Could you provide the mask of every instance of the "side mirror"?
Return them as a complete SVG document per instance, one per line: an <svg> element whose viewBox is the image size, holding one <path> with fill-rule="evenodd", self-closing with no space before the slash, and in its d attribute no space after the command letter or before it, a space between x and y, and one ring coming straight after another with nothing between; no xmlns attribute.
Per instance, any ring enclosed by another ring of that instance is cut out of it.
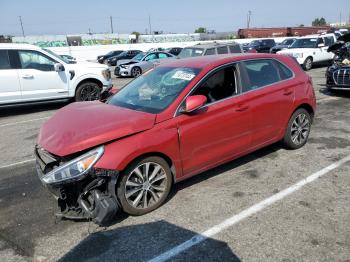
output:
<svg viewBox="0 0 350 262"><path fill-rule="evenodd" d="M181 111L184 113L190 113L198 109L203 106L207 102L207 98L203 95L193 95L195 96L191 96L187 97L187 98L185 102L185 108Z"/></svg>
<svg viewBox="0 0 350 262"><path fill-rule="evenodd" d="M65 71L65 70L64 66L60 63L55 63L54 66L54 70L57 72Z"/></svg>
<svg viewBox="0 0 350 262"><path fill-rule="evenodd" d="M318 44L318 46L319 48L324 47L325 47L325 44L321 43L322 44Z"/></svg>

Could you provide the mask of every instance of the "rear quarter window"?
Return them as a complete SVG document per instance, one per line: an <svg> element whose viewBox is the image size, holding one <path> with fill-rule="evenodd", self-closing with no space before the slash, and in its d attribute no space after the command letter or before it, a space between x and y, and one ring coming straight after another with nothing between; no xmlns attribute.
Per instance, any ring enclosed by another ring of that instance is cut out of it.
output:
<svg viewBox="0 0 350 262"><path fill-rule="evenodd" d="M241 53L241 47L238 45L230 45L229 47L230 53Z"/></svg>
<svg viewBox="0 0 350 262"><path fill-rule="evenodd" d="M217 47L217 53L220 54L228 54L228 50L227 46L223 46L221 47Z"/></svg>
<svg viewBox="0 0 350 262"><path fill-rule="evenodd" d="M293 72L286 66L278 61L275 61L275 64L278 69L280 74L281 80L285 80L289 79L293 77Z"/></svg>

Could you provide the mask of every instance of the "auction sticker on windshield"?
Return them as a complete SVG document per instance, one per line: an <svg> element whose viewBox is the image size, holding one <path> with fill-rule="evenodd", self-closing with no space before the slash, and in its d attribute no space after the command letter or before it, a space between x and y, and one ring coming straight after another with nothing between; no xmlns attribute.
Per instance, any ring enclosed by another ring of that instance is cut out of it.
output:
<svg viewBox="0 0 350 262"><path fill-rule="evenodd" d="M177 71L172 77L172 78L177 79L178 79L189 81L191 80L196 76L193 74L181 71Z"/></svg>

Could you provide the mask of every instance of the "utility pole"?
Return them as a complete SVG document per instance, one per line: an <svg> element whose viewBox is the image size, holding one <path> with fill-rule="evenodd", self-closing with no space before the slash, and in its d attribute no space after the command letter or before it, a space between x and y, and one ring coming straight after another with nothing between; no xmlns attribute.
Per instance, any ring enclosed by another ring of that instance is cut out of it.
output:
<svg viewBox="0 0 350 262"><path fill-rule="evenodd" d="M148 18L149 26L149 32L152 36L152 32L151 21L151 17L149 14L149 20Z"/></svg>
<svg viewBox="0 0 350 262"><path fill-rule="evenodd" d="M250 28L250 24L251 20L252 11L249 10L247 16L247 28Z"/></svg>
<svg viewBox="0 0 350 262"><path fill-rule="evenodd" d="M20 15L19 18L22 32L22 36L25 37L23 25L22 21L22 17Z"/></svg>
<svg viewBox="0 0 350 262"><path fill-rule="evenodd" d="M342 13L340 11L340 17L339 24L341 27L342 21Z"/></svg>
<svg viewBox="0 0 350 262"><path fill-rule="evenodd" d="M113 18L114 17L110 16L110 21L111 33L113 34L114 33L113 26Z"/></svg>

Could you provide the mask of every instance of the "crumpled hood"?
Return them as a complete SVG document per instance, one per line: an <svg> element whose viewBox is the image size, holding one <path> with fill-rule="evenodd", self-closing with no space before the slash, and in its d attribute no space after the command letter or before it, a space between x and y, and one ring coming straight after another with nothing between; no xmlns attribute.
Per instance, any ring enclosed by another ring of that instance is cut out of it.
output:
<svg viewBox="0 0 350 262"><path fill-rule="evenodd" d="M143 131L152 128L154 125L156 115L123 108L95 101L96 102L83 102L73 103L57 111L41 128L38 139L38 145L49 152L59 156L64 156L84 150L107 142Z"/></svg>

